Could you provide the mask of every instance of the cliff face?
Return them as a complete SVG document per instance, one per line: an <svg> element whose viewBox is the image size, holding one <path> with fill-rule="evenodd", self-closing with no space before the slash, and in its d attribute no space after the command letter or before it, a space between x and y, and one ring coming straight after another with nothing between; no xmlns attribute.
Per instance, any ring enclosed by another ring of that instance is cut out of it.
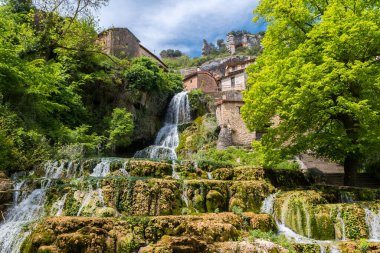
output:
<svg viewBox="0 0 380 253"><path fill-rule="evenodd" d="M115 151L118 153L132 154L136 151L153 143L156 134L162 124L167 106L170 100L171 94L166 93L133 91L125 89L122 85L111 85L102 83L104 84L94 84L90 87L88 87L83 95L84 103L92 112L95 117L92 119L97 128L96 131L101 132L107 128L107 119L111 114L113 109L117 107L125 108L133 114L134 124L134 132L132 138L132 143L128 150Z"/></svg>
<svg viewBox="0 0 380 253"><path fill-rule="evenodd" d="M221 77L225 75L226 67L229 64L243 62L248 60L251 59L251 56L229 56L231 57L220 58L209 61L201 65L200 68L203 71L207 71L212 72L214 76L218 76Z"/></svg>

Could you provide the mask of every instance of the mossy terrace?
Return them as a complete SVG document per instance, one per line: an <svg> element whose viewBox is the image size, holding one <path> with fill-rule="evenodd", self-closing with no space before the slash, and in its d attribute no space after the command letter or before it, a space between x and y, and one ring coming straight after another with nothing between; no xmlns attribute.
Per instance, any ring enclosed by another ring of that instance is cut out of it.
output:
<svg viewBox="0 0 380 253"><path fill-rule="evenodd" d="M365 220L364 208L368 208L376 212L380 207L378 190L345 187L341 188L321 185L310 185L311 180L299 171L291 170L266 169L252 166L226 166L222 163L179 161L175 163L144 160L111 158L107 159L93 159L73 161L57 161L54 166L60 169L59 176L51 181L51 186L48 190L45 205L47 217L37 223L37 227L24 243L22 252L138 252L182 252L320 252L319 245L288 243L285 248L276 244L258 239L250 239L249 231L258 230L264 233L277 230L276 220L281 221L298 234L317 240L341 240L345 236L347 240L338 244L343 253L361 249L359 238L369 238L369 229ZM46 168L42 166L32 175L27 177L21 192L25 195L41 184ZM276 192L273 215L259 214L264 199ZM102 161L107 161L109 165L109 173L104 177L92 177L93 168ZM379 249L377 243L369 243L369 248L375 252ZM179 181L172 178L173 169L180 177ZM345 225L345 235L340 222L338 212ZM342 203L348 199L355 203ZM59 217L48 217L57 215L60 208ZM326 246L326 252L332 249ZM59 205L63 198L63 206Z"/></svg>

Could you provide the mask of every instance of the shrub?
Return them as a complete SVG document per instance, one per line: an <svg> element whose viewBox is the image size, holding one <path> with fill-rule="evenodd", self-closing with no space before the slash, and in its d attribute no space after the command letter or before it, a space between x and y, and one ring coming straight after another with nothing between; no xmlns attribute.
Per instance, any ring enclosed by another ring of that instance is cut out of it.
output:
<svg viewBox="0 0 380 253"><path fill-rule="evenodd" d="M107 146L113 149L117 147L127 147L131 142L131 138L133 131L134 126L133 123L132 114L128 112L123 108L115 108L112 114L110 124L109 134L109 138Z"/></svg>

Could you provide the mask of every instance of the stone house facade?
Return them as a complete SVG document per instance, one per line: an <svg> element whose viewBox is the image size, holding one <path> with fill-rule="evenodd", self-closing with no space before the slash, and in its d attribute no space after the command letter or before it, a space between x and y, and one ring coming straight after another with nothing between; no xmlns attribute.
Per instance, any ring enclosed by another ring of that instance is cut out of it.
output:
<svg viewBox="0 0 380 253"><path fill-rule="evenodd" d="M206 71L197 71L193 73L186 76L183 81L184 85L184 90L189 91L196 89L200 89L205 93L215 93L219 91L219 88L217 84L217 81L211 73Z"/></svg>
<svg viewBox="0 0 380 253"><path fill-rule="evenodd" d="M255 59L249 59L241 62L233 62L229 64L227 64L225 72L225 77L224 75L221 79L220 84L221 91L224 91L237 90L241 91L246 89L247 78L248 78L247 74L245 71L249 64L255 61Z"/></svg>
<svg viewBox="0 0 380 253"><path fill-rule="evenodd" d="M250 63L252 63L256 60L251 58L238 62L234 62L226 65L225 74L220 80L219 85L221 92L220 99L217 100L216 105L216 116L218 124L221 130L219 136L217 146L218 149L223 149L229 146L250 146L253 140L260 139L262 134L261 132L250 132L242 119L240 109L244 104L242 91L246 89L247 78L246 69Z"/></svg>
<svg viewBox="0 0 380 253"><path fill-rule="evenodd" d="M251 132L247 129L246 125L242 119L240 110L244 103L242 97L241 91L227 91L222 93L221 98L216 104L216 114L217 122L221 129L219 136L217 145L219 149L223 149L229 146L250 146L253 140L257 139L256 132Z"/></svg>
<svg viewBox="0 0 380 253"><path fill-rule="evenodd" d="M169 68L161 60L160 58L150 51L145 47L141 45L139 40L129 29L125 28L112 28L101 32L98 36L98 42L101 46L104 53L115 56L119 58L123 58L125 57L132 58L144 56L148 57L152 59L157 62L159 66L165 70Z"/></svg>

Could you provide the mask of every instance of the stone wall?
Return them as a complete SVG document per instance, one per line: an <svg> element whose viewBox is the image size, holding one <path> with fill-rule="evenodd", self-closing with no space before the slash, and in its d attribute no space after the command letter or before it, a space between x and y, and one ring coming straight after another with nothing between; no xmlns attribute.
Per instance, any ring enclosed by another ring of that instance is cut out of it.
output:
<svg viewBox="0 0 380 253"><path fill-rule="evenodd" d="M145 56L150 58L156 61L159 65L161 67L166 70L167 66L154 54L146 48L140 44L140 42L134 34L126 28L113 28L103 32L98 35L98 42L102 47L102 51L107 54L115 56L121 58L127 57L131 58Z"/></svg>
<svg viewBox="0 0 380 253"><path fill-rule="evenodd" d="M138 57L140 48L139 40L126 28L115 28L102 32L99 36L98 40L102 47L103 52L118 57Z"/></svg>
<svg viewBox="0 0 380 253"><path fill-rule="evenodd" d="M207 72L201 71L203 72L198 72L191 75L190 75L184 79L184 89L188 91L190 91L196 89L201 89L203 92L208 93L218 92L219 89L215 79L209 72Z"/></svg>
<svg viewBox="0 0 380 253"><path fill-rule="evenodd" d="M239 90L245 90L246 86L247 74L244 72L240 72L236 74L232 74L229 76L222 78L221 83L221 89L222 91ZM234 84L232 83L232 79L234 79Z"/></svg>
<svg viewBox="0 0 380 253"><path fill-rule="evenodd" d="M232 141L233 145L242 146L250 146L252 142L256 137L256 132L250 132L247 128L241 116L240 112L240 108L244 105L243 101L222 100L217 106L216 113L218 124L223 130L223 127L228 128L232 130Z"/></svg>

